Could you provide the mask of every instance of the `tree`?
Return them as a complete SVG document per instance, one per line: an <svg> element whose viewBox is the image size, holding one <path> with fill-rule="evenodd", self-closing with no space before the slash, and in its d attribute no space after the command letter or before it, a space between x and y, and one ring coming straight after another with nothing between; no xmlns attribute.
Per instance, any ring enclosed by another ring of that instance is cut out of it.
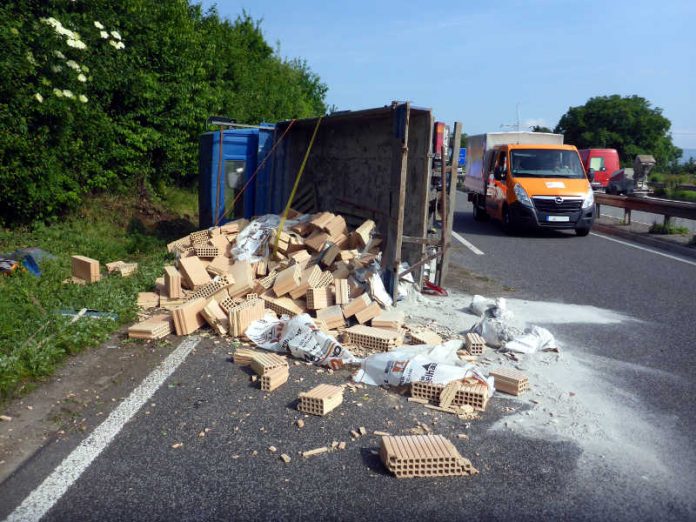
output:
<svg viewBox="0 0 696 522"><path fill-rule="evenodd" d="M669 130L672 124L662 113L662 109L652 106L648 100L636 95L623 97L618 95L592 97L583 106L572 107L563 115L554 131L564 134L566 143L572 144L580 148L616 148L623 164L631 164L637 154L652 154L659 165L665 166L679 158L682 150L673 145Z"/></svg>
<svg viewBox="0 0 696 522"><path fill-rule="evenodd" d="M546 133L550 133L554 132L549 128L544 126L537 125L535 125L531 127L531 131L533 132Z"/></svg>
<svg viewBox="0 0 696 522"><path fill-rule="evenodd" d="M463 132L460 137L460 148L466 148L467 146L467 144L468 134Z"/></svg>

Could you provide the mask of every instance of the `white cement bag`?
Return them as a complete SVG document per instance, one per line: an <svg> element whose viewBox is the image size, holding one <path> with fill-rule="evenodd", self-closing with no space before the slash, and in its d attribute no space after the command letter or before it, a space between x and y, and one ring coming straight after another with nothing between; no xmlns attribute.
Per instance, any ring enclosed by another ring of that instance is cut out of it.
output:
<svg viewBox="0 0 696 522"><path fill-rule="evenodd" d="M242 261L246 260L252 263L269 257L270 253L269 240L272 234L280 225L281 217L274 214L268 214L256 218L243 229L236 238L235 243L230 252L235 260ZM284 224L284 231L297 224L311 219L310 215L304 215L292 220L286 220Z"/></svg>
<svg viewBox="0 0 696 522"><path fill-rule="evenodd" d="M470 312L478 316L482 316L488 309L494 307L496 303L493 299L487 298L480 295L474 295L468 308Z"/></svg>
<svg viewBox="0 0 696 522"><path fill-rule="evenodd" d="M334 339L318 329L309 315L302 314L291 318L285 315L278 319L269 315L250 324L245 334L255 345L266 350L284 353L290 352L292 356L317 365L330 367L336 369L341 367L345 364L356 364L361 361Z"/></svg>
<svg viewBox="0 0 696 522"><path fill-rule="evenodd" d="M523 335L517 337L506 343L504 347L506 351L510 351L529 354L548 348L556 348L556 342L554 336L547 329L533 325L531 328L526 329Z"/></svg>

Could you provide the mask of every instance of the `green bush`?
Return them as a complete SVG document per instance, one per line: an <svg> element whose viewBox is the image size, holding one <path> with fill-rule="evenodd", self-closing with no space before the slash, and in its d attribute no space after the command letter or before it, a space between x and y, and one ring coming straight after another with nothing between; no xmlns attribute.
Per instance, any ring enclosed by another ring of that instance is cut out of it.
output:
<svg viewBox="0 0 696 522"><path fill-rule="evenodd" d="M282 60L264 40L259 24L243 13L235 22L221 19L214 9L206 12L184 0L161 0L157 2L93 0L89 2L11 0L0 5L0 69L4 74L0 87L0 221L3 225L50 219L79 206L86 194L137 190L140 194L151 195L163 186L192 179L197 171L197 143L208 115L223 114L248 123L324 114L326 87L302 60Z"/></svg>

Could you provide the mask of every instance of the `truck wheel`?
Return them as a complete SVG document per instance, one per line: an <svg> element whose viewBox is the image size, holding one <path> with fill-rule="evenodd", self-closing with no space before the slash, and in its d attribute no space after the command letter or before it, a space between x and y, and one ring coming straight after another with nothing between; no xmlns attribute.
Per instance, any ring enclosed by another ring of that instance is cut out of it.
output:
<svg viewBox="0 0 696 522"><path fill-rule="evenodd" d="M473 204L473 216L474 220L479 221L483 221L487 219L489 217L487 213L484 209L481 209L476 201L474 201Z"/></svg>
<svg viewBox="0 0 696 522"><path fill-rule="evenodd" d="M587 236L590 232L590 228L588 227L580 227L575 229L576 235L582 237L583 237Z"/></svg>
<svg viewBox="0 0 696 522"><path fill-rule="evenodd" d="M514 234L515 230L515 226L512 220L507 206L504 206L502 213L502 227L505 234L510 235Z"/></svg>

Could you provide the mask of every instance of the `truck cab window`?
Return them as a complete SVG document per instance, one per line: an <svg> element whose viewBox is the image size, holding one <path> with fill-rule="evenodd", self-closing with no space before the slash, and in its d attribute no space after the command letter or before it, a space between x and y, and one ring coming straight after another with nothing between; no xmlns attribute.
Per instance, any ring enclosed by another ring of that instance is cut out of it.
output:
<svg viewBox="0 0 696 522"><path fill-rule="evenodd" d="M500 180L504 179L506 174L507 168L506 164L507 156L505 152L500 152L498 155L494 172L495 179Z"/></svg>

